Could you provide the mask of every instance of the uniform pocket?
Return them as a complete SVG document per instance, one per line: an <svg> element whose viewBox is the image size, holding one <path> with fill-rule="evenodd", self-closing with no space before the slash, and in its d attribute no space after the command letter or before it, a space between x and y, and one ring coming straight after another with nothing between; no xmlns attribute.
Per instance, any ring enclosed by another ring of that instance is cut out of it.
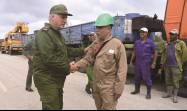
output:
<svg viewBox="0 0 187 111"><path fill-rule="evenodd" d="M114 54L105 53L103 56L103 65L105 69L110 69L114 63L115 62L114 58Z"/></svg>

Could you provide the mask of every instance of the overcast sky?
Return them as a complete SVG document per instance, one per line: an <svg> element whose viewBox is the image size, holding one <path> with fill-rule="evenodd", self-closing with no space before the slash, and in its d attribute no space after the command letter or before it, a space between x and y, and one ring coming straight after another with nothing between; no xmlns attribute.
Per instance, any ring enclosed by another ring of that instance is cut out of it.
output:
<svg viewBox="0 0 187 111"><path fill-rule="evenodd" d="M164 19L165 9L167 0L0 0L0 38L3 38L4 33L8 32L15 25L17 21L23 21L28 23L29 25L29 29L30 29L29 33L33 33L33 29L34 30L40 29L43 26L44 22L48 22L48 15L50 8L54 5L61 3L66 5L68 9L68 11L74 15L74 16L68 18L68 24L70 25L74 25L91 21L94 21L97 17L100 14L105 12L109 13L113 16L117 15L124 15L127 13L136 13L145 14L151 16L152 16L156 13L157 14L159 19Z"/></svg>

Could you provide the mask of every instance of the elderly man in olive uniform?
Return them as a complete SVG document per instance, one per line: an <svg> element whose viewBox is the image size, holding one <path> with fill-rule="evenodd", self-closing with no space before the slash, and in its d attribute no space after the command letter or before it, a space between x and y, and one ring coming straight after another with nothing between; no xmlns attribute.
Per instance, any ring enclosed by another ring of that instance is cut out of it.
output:
<svg viewBox="0 0 187 111"><path fill-rule="evenodd" d="M183 56L187 57L184 52L185 52L186 46L186 44L182 41L178 39L179 34L178 31L179 30L174 29L172 30L171 30L169 34L170 34L170 41L167 45L166 43L164 50L163 48L161 63L165 70L165 80L167 89L167 93L162 97L164 98L168 98L172 96L173 96L173 103L177 103L178 102L177 97L178 92L179 88L179 83L182 78L182 66L184 61L182 60Z"/></svg>
<svg viewBox="0 0 187 111"><path fill-rule="evenodd" d="M37 89L39 93L41 101L42 101L42 109L53 110L62 109L63 107L63 90L64 84L66 77L66 75L70 73L71 68L69 64L69 57L73 55L70 54L77 54L84 53L83 50L69 48L65 45L65 41L59 30L64 27L67 21L67 16L71 16L72 15L68 13L67 8L62 4L61 4L53 6L50 10L49 21L50 22L45 24L45 25L42 29L37 32L34 45L34 56L33 60L34 76L34 82Z"/></svg>
<svg viewBox="0 0 187 111"><path fill-rule="evenodd" d="M97 109L100 110L112 110L116 109L117 101L118 99L121 95L123 91L126 78L127 68L127 62L125 49L123 45L120 40L117 39L112 37L112 31L113 19L111 15L107 14L102 14L97 18L96 23L96 30L97 38L91 45L85 57L76 63L72 67L75 69L84 68L88 66L90 64L94 64L93 71L93 95Z"/></svg>

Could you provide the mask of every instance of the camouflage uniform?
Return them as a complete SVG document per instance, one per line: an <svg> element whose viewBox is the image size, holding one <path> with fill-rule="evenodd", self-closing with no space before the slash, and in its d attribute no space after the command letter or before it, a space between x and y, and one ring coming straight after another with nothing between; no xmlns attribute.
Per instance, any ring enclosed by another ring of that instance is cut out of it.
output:
<svg viewBox="0 0 187 111"><path fill-rule="evenodd" d="M186 46L184 42L180 40L177 40L175 46L175 54L177 65L177 67L169 67L165 66L166 80L166 85L169 86L171 85L175 87L175 88L179 88L179 82L182 78L182 71L183 71L182 67L183 63L182 58L181 58L185 48L186 48ZM164 50L163 49L162 55L161 64L164 64L165 65L167 60L166 55L166 51L167 53L166 46ZM170 71L173 72L174 75L172 76L174 76L172 80L171 81L171 77L169 77L170 75L169 76L170 72L169 74ZM167 47L167 44L166 45Z"/></svg>
<svg viewBox="0 0 187 111"><path fill-rule="evenodd" d="M175 103L179 102L177 100L177 96L179 87L179 83L182 78L182 70L183 72L182 66L184 61L182 59L184 52L186 48L186 46L184 42L180 40L175 40L177 41L167 44L162 53L161 64L163 64L165 72L165 80L167 88L167 94L163 96L163 98L167 98L173 95L173 102ZM172 60L170 58L172 57L168 57L168 53L172 54L173 56L174 54L174 62L177 64L173 66L169 65L168 64L169 61L171 63ZM171 45L174 44L173 48L171 48ZM173 50L172 52L170 51Z"/></svg>
<svg viewBox="0 0 187 111"><path fill-rule="evenodd" d="M160 54L163 49L164 49L165 45L166 42L160 37L156 36L155 37L154 41L157 47L157 50L159 54Z"/></svg>

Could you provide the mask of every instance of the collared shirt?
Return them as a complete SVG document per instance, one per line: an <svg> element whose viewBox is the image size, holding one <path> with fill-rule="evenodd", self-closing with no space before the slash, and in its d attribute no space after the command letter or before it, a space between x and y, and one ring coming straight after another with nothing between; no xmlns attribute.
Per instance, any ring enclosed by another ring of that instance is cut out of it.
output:
<svg viewBox="0 0 187 111"><path fill-rule="evenodd" d="M120 94L121 94L124 88L124 84L126 79L127 65L126 52L124 47L120 40L119 40L115 38L111 39L112 37L112 35L108 35L104 41L104 42L98 41L100 40L95 40L90 46L88 51L85 57L76 63L82 68L84 68L89 64L90 64L94 62L93 75L93 79L94 85L93 84L94 89L96 89L96 85L97 86L101 89L105 90L107 93L110 93L111 89L115 89L115 93ZM96 58L95 55L98 50L105 42L107 42L97 55Z"/></svg>

